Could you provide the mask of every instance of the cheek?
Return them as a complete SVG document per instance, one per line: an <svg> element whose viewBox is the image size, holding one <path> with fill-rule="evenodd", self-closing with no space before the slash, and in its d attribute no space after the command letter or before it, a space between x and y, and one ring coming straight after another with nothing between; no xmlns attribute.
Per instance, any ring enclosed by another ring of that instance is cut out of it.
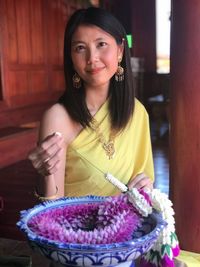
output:
<svg viewBox="0 0 200 267"><path fill-rule="evenodd" d="M85 61L84 57L81 55L72 55L72 62L75 70L76 70L80 69L83 64Z"/></svg>
<svg viewBox="0 0 200 267"><path fill-rule="evenodd" d="M104 55L105 62L107 66L113 70L116 70L118 65L118 60L117 53L112 53L108 52L107 54L107 51Z"/></svg>
<svg viewBox="0 0 200 267"><path fill-rule="evenodd" d="M113 64L117 64L117 55L115 54L108 54L107 57L109 61Z"/></svg>

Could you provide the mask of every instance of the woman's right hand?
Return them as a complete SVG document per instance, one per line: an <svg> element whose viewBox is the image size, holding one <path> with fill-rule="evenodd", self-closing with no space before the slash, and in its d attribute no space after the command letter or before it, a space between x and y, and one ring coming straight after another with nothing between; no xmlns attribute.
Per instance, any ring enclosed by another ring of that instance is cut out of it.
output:
<svg viewBox="0 0 200 267"><path fill-rule="evenodd" d="M60 133L56 132L51 135L47 136L43 141L39 143L37 147L33 150L32 150L28 156L29 160L31 161L33 166L38 172L40 174L43 176L48 176L55 173L58 169L61 158L62 150L64 146L64 139Z"/></svg>

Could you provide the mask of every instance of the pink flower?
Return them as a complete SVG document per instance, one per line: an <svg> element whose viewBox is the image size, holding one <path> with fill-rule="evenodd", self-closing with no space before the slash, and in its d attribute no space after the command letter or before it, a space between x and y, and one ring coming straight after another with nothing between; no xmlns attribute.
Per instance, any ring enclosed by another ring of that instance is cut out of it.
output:
<svg viewBox="0 0 200 267"><path fill-rule="evenodd" d="M128 202L128 198L124 195L121 196L108 198L105 202L90 204L82 204L71 206L65 206L39 213L29 221L29 228L38 235L51 240L69 243L103 244L107 244L127 241L131 239L133 233L140 224L140 218L132 205Z"/></svg>
<svg viewBox="0 0 200 267"><path fill-rule="evenodd" d="M152 205L151 200L148 194L142 189L139 190L140 194L142 194L146 200L149 204L150 205Z"/></svg>
<svg viewBox="0 0 200 267"><path fill-rule="evenodd" d="M164 258L162 258L161 263L161 265L159 266L166 267L174 267L175 266L174 263L173 259L171 259L165 254Z"/></svg>
<svg viewBox="0 0 200 267"><path fill-rule="evenodd" d="M176 257L178 256L180 252L180 248L179 245L176 245L176 246L172 248L173 256Z"/></svg>

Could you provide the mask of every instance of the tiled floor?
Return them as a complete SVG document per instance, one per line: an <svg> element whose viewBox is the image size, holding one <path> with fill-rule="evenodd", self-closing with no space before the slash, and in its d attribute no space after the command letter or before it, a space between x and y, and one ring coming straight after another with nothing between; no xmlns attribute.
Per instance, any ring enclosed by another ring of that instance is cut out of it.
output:
<svg viewBox="0 0 200 267"><path fill-rule="evenodd" d="M169 127L168 123L164 121L160 123L159 130L156 123L152 121L150 122L151 128L151 132L152 146L154 163L155 179L154 187L159 189L163 192L167 194L169 194L169 154L168 156L169 150L169 144L168 146L169 138Z"/></svg>
<svg viewBox="0 0 200 267"><path fill-rule="evenodd" d="M153 143L153 152L154 162L155 180L154 187L159 189L163 192L167 194L169 194L169 171L168 152L168 145L166 142L160 141Z"/></svg>

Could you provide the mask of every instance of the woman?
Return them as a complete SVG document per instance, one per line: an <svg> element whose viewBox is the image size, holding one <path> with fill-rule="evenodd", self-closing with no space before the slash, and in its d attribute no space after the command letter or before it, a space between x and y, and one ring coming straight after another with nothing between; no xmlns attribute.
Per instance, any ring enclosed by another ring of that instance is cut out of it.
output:
<svg viewBox="0 0 200 267"><path fill-rule="evenodd" d="M78 196L91 194L96 195L114 195L120 192L104 178L106 173L110 173L129 186L138 188L151 187L154 179L152 155L149 128L148 116L142 104L134 98L134 89L131 70L129 49L127 43L125 30L118 20L105 10L97 8L89 8L76 11L69 20L65 31L64 54L64 67L66 82L66 90L59 102L46 111L41 122L38 147L29 155L30 160L41 175L36 194L40 200L52 199L64 196Z"/></svg>

